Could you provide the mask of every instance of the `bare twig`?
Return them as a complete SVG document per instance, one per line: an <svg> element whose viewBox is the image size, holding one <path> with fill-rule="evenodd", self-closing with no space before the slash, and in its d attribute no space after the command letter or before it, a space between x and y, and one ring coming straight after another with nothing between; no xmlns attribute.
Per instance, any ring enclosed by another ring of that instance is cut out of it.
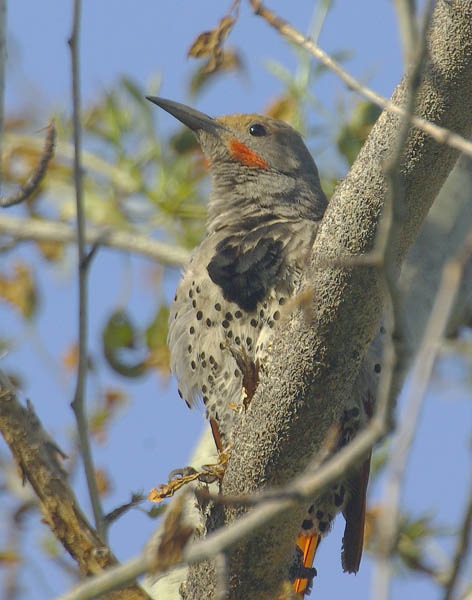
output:
<svg viewBox="0 0 472 600"><path fill-rule="evenodd" d="M261 0L249 0L256 14L261 16L272 26L289 40L302 47L312 54L323 64L338 75L348 86L384 109L388 111L408 119L411 124L425 132L439 143L446 144L463 152L472 157L472 143L463 137L433 123L408 113L401 107L393 103L385 97L364 86L360 82L347 72L333 59L311 40L307 38L297 30L270 10L263 6Z"/></svg>
<svg viewBox="0 0 472 600"><path fill-rule="evenodd" d="M6 0L0 0L0 188L1 190L2 176L3 144L4 128L4 102L5 82L6 60L6 21L7 17L6 12Z"/></svg>
<svg viewBox="0 0 472 600"><path fill-rule="evenodd" d="M384 260L378 267L379 273L384 283L391 310L391 322L389 328L394 347L390 349L394 363L395 378L401 378L408 358L407 354L404 350L404 345L407 334L407 330L404 316L401 311L401 300L398 285L398 271L397 258L393 249L395 240L403 223L405 211L405 197L400 174L405 149L411 126L410 122L405 116L400 125L393 152L385 164L384 171L389 187L386 197L375 243L374 253L380 254ZM406 88L406 109L405 114L413 114L416 107L416 97L421 81L421 75L427 52L427 35L434 4L434 0L428 0L425 10L421 31L421 36L415 49L415 61L408 77ZM393 385L392 390L396 394L397 387ZM390 421L393 426L393 415L390 415ZM394 403L393 398L390 405L393 410Z"/></svg>
<svg viewBox="0 0 472 600"><path fill-rule="evenodd" d="M472 478L468 497L464 516L461 523L460 533L455 552L451 573L445 585L444 600L451 600L457 583L460 571L463 568L471 542L472 536Z"/></svg>
<svg viewBox="0 0 472 600"><path fill-rule="evenodd" d="M68 482L67 474L61 466L62 454L57 446L44 430L31 405L26 408L19 403L15 393L6 376L0 370L0 431L9 447L23 478L30 483L38 500L40 509L46 521L58 540L77 562L81 572L85 576L101 573L104 569L117 564L116 559L85 517ZM121 593L120 600L144 600L148 597L135 582ZM115 594L106 595L106 600L119 600Z"/></svg>
<svg viewBox="0 0 472 600"><path fill-rule="evenodd" d="M97 531L100 537L105 540L106 532L103 519L103 512L98 491L90 446L85 406L85 395L87 371L87 290L89 261L86 261L85 236L85 218L83 208L83 187L81 159L80 90L79 67L79 43L81 0L74 0L72 33L69 42L71 53L72 90L73 111L74 153L74 179L76 199L79 295L79 332L77 377L76 388L73 401L71 405L76 417L81 454L84 464L88 488Z"/></svg>
<svg viewBox="0 0 472 600"><path fill-rule="evenodd" d="M127 512L131 509L137 506L143 502L145 498L142 493L133 493L129 502L123 504L117 507L110 512L105 515L104 518L105 523L108 525L112 523L123 516Z"/></svg>
<svg viewBox="0 0 472 600"><path fill-rule="evenodd" d="M83 169L89 173L95 173L109 180L112 185L118 188L119 192L125 194L130 194L136 191L136 182L131 174L117 165L111 163L94 153L83 149L81 158ZM17 150L25 149L29 152L39 154L42 152L43 145L37 136L19 134L9 130L5 132L5 152L14 152ZM69 143L62 139L56 141L55 155L55 159L62 165L73 161L74 153L74 147L73 143Z"/></svg>
<svg viewBox="0 0 472 600"><path fill-rule="evenodd" d="M401 302L397 280L398 273L396 257L392 249L392 243L397 235L405 213L405 197L400 174L405 147L411 127L410 121L405 117L401 122L394 150L385 167L385 173L389 186L389 192L386 196L376 247L384 246L378 250L385 256L385 266L382 273L390 301L392 316L392 337L394 344L393 353L395 374L400 380L408 357L404 349L404 342L407 332L405 318L401 311ZM405 61L415 59L407 82L405 114L414 114L416 106L416 97L421 81L421 76L427 52L427 34L432 15L433 1L429 0L426 6L420 36L415 32L416 45L405 49ZM375 598L388 599L391 571L390 550L381 554L377 564L375 584ZM410 26L414 26L413 6L409 5L410 15L405 14L409 1L397 1L397 8L402 7L403 17L411 20ZM392 386L391 391L396 390L396 386ZM393 424L393 415L389 416ZM414 42L412 36L410 43Z"/></svg>
<svg viewBox="0 0 472 600"><path fill-rule="evenodd" d="M53 119L48 126L44 147L39 160L31 175L25 183L20 188L17 192L9 196L0 198L0 207L9 207L20 203L28 199L38 188L46 173L50 161L54 154L56 136L56 132Z"/></svg>
<svg viewBox="0 0 472 600"><path fill-rule="evenodd" d="M226 555L222 552L223 553L218 554L215 560L216 572L217 579L214 600L227 600L229 592L229 574L228 563Z"/></svg>
<svg viewBox="0 0 472 600"><path fill-rule="evenodd" d="M112 227L87 225L84 235L87 244L97 244L146 256L167 266L182 266L187 263L190 257L190 252L184 248L172 245L153 239L137 231L120 229ZM0 233L6 234L17 240L50 241L64 243L76 243L77 237L76 230L69 224L57 221L42 219L23 218L5 214L0 214Z"/></svg>
<svg viewBox="0 0 472 600"><path fill-rule="evenodd" d="M405 70L410 62L414 60L414 55L418 46L418 31L416 23L416 13L414 0L394 0L394 4L397 14L399 28L402 44Z"/></svg>
<svg viewBox="0 0 472 600"><path fill-rule="evenodd" d="M413 440L424 397L441 341L445 334L448 322L461 281L464 268L472 253L472 234L470 234L458 254L449 260L444 268L440 286L412 372L410 384L405 399L407 410L397 435L396 443L393 448L389 468L389 472L382 504L384 509L379 524L379 541L383 556L374 575L374 588L376 592L376 598L387 598L390 578L390 557L394 548L398 525L400 503L401 485L411 444Z"/></svg>

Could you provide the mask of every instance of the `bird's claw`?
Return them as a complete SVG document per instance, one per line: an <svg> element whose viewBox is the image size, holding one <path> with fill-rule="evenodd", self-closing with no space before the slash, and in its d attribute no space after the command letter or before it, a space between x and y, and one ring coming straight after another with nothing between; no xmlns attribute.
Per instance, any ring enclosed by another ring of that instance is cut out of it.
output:
<svg viewBox="0 0 472 600"><path fill-rule="evenodd" d="M203 483L208 484L213 483L223 477L228 459L228 453L220 452L218 462L214 464L203 465L202 469L199 472L190 466L175 469L169 473L168 484L160 484L149 492L148 496L148 500L154 502L160 502L165 499L173 496L176 491L185 485L193 481L197 480Z"/></svg>

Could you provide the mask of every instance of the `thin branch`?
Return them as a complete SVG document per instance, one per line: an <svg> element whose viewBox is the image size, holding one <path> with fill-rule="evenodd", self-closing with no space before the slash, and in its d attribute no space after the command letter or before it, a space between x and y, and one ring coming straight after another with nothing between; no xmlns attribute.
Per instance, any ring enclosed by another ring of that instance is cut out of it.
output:
<svg viewBox="0 0 472 600"><path fill-rule="evenodd" d="M361 94L377 105L390 112L405 118L413 125L426 133L439 143L446 144L463 152L472 157L472 142L446 128L441 127L420 117L409 114L402 108L394 104L385 97L364 86L360 82L347 72L333 59L313 42L302 34L288 23L279 17L272 11L263 6L261 0L249 0L256 14L261 16L272 26L288 39L311 53L323 64L338 75L350 88Z"/></svg>
<svg viewBox="0 0 472 600"><path fill-rule="evenodd" d="M68 476L61 465L63 454L44 429L31 404L26 408L21 405L7 377L0 370L0 431L9 447L24 480L30 483L38 500L39 506L45 520L58 540L77 563L83 576L88 576L103 572L106 568L118 564L116 559L85 517L68 482ZM121 592L120 600L144 600L148 597L135 582ZM106 596L106 600L119 600L115 595L111 594Z"/></svg>
<svg viewBox="0 0 472 600"><path fill-rule="evenodd" d="M214 600L227 600L229 593L229 574L228 563L226 555L222 552L216 556L215 562L217 582L215 591Z"/></svg>
<svg viewBox="0 0 472 600"><path fill-rule="evenodd" d="M172 245L153 239L137 231L118 229L114 227L87 225L85 232L85 240L87 244L97 244L146 256L166 266L184 266L190 258L190 252L184 248ZM64 243L77 243L77 231L71 225L62 222L39 219L23 218L4 214L0 214L0 233L6 234L18 240L49 241Z"/></svg>
<svg viewBox="0 0 472 600"><path fill-rule="evenodd" d="M103 519L103 512L98 491L88 433L88 426L85 407L85 395L87 372L87 301L88 273L89 261L86 261L85 236L85 217L83 207L83 185L81 161L80 87L79 70L79 44L81 0L74 0L72 33L69 42L71 55L73 117L74 157L74 179L76 199L79 296L79 333L77 378L75 394L71 405L76 417L81 455L83 460L87 483L97 531L100 537L105 541L106 532Z"/></svg>
<svg viewBox="0 0 472 600"><path fill-rule="evenodd" d="M43 149L38 162L32 173L28 179L20 188L17 192L9 196L0 198L0 207L6 207L16 205L28 199L38 188L46 173L49 163L54 155L56 136L56 132L54 124L54 120L51 120L47 129L47 133Z"/></svg>
<svg viewBox="0 0 472 600"><path fill-rule="evenodd" d="M6 9L6 0L0 0L0 190L3 177L2 176L3 147L4 125L4 103L5 83L6 61L6 22L7 18Z"/></svg>
<svg viewBox="0 0 472 600"><path fill-rule="evenodd" d="M388 598L391 556L394 548L398 527L400 504L401 486L411 445L415 434L425 392L429 382L436 357L445 333L466 264L472 254L472 234L469 235L457 255L449 260L444 268L439 289L412 372L410 384L405 399L407 410L397 434L396 444L393 448L389 468L389 474L385 487L384 498L382 505L384 509L379 524L379 541L383 556L374 575L374 588L376 592L376 598Z"/></svg>
<svg viewBox="0 0 472 600"><path fill-rule="evenodd" d="M404 315L401 310L402 305L397 280L397 267L395 254L389 250L392 246L392 242L397 235L405 213L405 193L402 186L401 173L402 160L411 126L409 120L405 117L401 122L395 148L393 154L388 161L385 170L389 188L384 207L384 214L379 226L379 239L381 243L384 237L386 265L383 274L391 303L393 322L392 335L395 342L395 370L401 376L409 356L404 350L404 343L407 333L407 328ZM433 0L429 0L426 5L420 35L415 31L416 45L408 48L409 57L405 56L405 60L414 60L413 66L410 71L406 87L406 95L405 114L414 114L416 107L416 100L421 81L422 72L427 52L427 35L432 16L434 4ZM374 579L375 598L387 599L389 594L391 574L391 549L382 553L378 561ZM404 13L410 10L410 14L402 16L411 20L410 26L414 27L414 16L412 4L407 0L397 2L397 6L403 7ZM409 41L413 43L413 36ZM414 34L410 31L409 36Z"/></svg>
<svg viewBox="0 0 472 600"><path fill-rule="evenodd" d="M471 542L472 536L472 478L464 516L461 523L460 535L457 544L451 573L445 585L445 589L444 600L451 600L458 580L459 574L464 565Z"/></svg>
<svg viewBox="0 0 472 600"><path fill-rule="evenodd" d="M94 153L86 150L82 150L82 165L85 171L95 173L106 178L124 194L132 193L136 191L136 182L130 173L116 165L111 163ZM29 151L39 154L41 153L43 145L37 136L19 134L9 130L5 134L5 147L6 151L13 152L17 149L25 148ZM63 140L58 140L56 144L55 155L56 161L65 162L73 161L74 153L74 148L73 143L69 143Z"/></svg>
<svg viewBox="0 0 472 600"><path fill-rule="evenodd" d="M418 29L416 23L416 19L415 0L394 0L394 4L397 16L402 43L405 71L408 65L408 64L414 60L414 55L418 46Z"/></svg>
<svg viewBox="0 0 472 600"><path fill-rule="evenodd" d="M391 349L394 365L395 377L401 378L408 360L408 354L405 350L405 343L408 333L404 316L401 310L401 299L398 284L398 271L397 258L393 248L403 222L403 216L405 212L405 194L402 186L401 175L401 168L406 145L411 128L410 121L406 117L401 120L397 137L392 154L388 159L384 167L384 171L388 185L388 191L386 197L375 243L375 253L379 253L383 259L381 266L378 270L386 289L387 297L390 303L391 315L391 322L389 328L394 345ZM435 0L428 0L425 10L421 31L421 36L415 49L415 60L406 83L406 107L405 114L414 114L416 107L416 100L421 81L421 76L427 53L427 36ZM390 415L390 421L393 428L393 415ZM393 410L394 403L392 398L391 406ZM391 389L400 389L395 387Z"/></svg>

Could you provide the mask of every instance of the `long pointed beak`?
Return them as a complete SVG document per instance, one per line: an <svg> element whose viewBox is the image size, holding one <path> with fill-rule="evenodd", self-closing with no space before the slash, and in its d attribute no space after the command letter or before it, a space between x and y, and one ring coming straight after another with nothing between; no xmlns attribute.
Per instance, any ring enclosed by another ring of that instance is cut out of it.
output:
<svg viewBox="0 0 472 600"><path fill-rule="evenodd" d="M217 135L217 136L227 129L214 119L205 114L183 104L163 98L157 97L146 96L147 99L162 108L196 133L201 130Z"/></svg>

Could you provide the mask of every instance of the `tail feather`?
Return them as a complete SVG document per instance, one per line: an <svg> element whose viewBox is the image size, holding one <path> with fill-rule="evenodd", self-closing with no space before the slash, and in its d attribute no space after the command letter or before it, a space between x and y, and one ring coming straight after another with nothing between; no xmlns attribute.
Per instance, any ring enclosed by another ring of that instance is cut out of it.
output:
<svg viewBox="0 0 472 600"><path fill-rule="evenodd" d="M211 417L209 420L215 444L219 453L223 453L223 447L222 443L221 436L218 425L215 419Z"/></svg>
<svg viewBox="0 0 472 600"><path fill-rule="evenodd" d="M345 572L354 573L358 571L362 555L364 539L365 516L366 510L366 494L370 468L370 454L368 459L364 462L355 477L351 482L352 488L351 496L344 511L344 515L346 523L343 539L342 560L342 565Z"/></svg>
<svg viewBox="0 0 472 600"><path fill-rule="evenodd" d="M318 535L306 536L300 534L297 539L297 545L303 553L303 567L309 569L312 567L317 549L322 538ZM308 578L296 578L293 585L295 592L303 596L305 593L310 582Z"/></svg>

